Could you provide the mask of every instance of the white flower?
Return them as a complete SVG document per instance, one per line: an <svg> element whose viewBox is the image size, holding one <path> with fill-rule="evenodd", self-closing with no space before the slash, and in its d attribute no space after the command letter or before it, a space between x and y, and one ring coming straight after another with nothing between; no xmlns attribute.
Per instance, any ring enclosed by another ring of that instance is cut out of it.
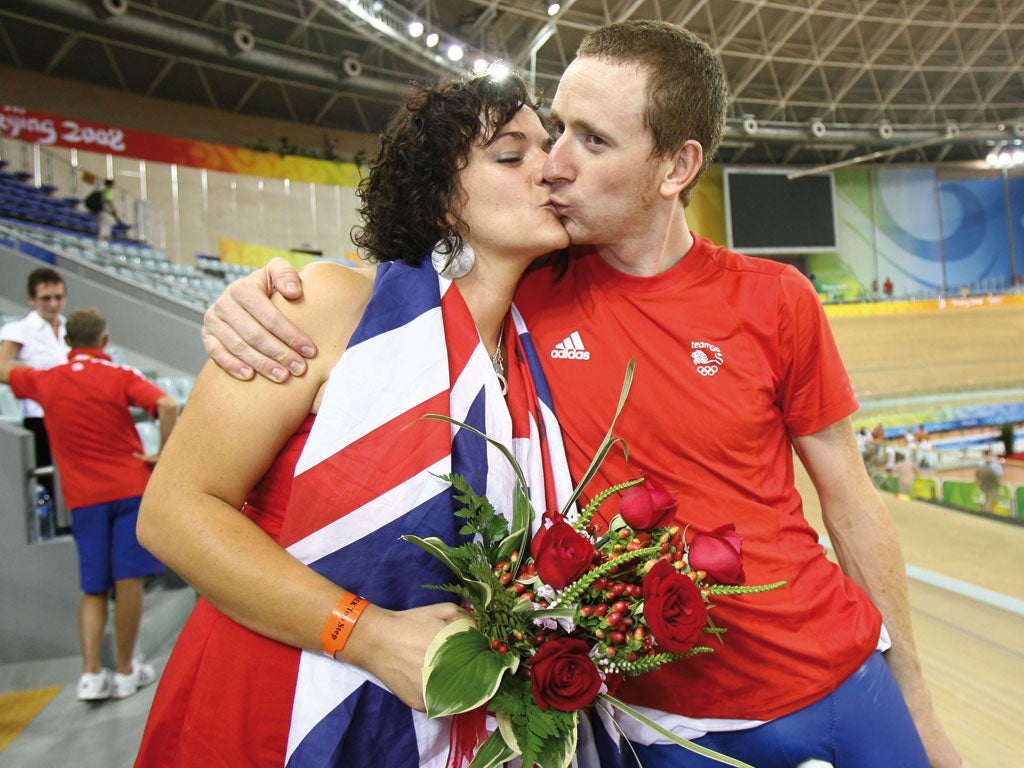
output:
<svg viewBox="0 0 1024 768"><path fill-rule="evenodd" d="M555 600L556 594L556 590L547 584L542 584L535 589L535 595L540 598L546 601L550 604Z"/></svg>

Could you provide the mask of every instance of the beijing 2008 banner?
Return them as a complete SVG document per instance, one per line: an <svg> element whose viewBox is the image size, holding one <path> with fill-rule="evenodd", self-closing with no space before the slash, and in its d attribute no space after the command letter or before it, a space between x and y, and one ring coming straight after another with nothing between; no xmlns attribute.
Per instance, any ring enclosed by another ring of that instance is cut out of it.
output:
<svg viewBox="0 0 1024 768"><path fill-rule="evenodd" d="M46 146L55 146L225 172L349 187L357 187L360 176L358 165L291 156L281 156L272 152L259 152L249 149L172 137L39 112L12 105L0 104L0 131L5 137Z"/></svg>

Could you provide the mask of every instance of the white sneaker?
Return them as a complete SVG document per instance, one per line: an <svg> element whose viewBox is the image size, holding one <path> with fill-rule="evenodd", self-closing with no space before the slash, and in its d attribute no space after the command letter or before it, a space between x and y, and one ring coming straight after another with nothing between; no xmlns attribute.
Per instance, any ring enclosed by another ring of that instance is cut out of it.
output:
<svg viewBox="0 0 1024 768"><path fill-rule="evenodd" d="M113 688L112 681L113 672L105 668L98 673L82 673L77 685L77 698L81 701L96 701L111 698Z"/></svg>
<svg viewBox="0 0 1024 768"><path fill-rule="evenodd" d="M135 694L141 688L152 684L157 678L154 668L150 665L133 660L133 672L128 674L117 673L113 675L112 697L116 699L123 699Z"/></svg>

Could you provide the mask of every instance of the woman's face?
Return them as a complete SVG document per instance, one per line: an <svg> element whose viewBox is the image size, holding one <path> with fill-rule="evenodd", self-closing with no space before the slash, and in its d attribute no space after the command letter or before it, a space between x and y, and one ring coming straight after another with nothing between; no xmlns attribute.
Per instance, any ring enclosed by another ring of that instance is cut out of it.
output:
<svg viewBox="0 0 1024 768"><path fill-rule="evenodd" d="M470 151L466 166L459 175L463 204L459 213L467 228L462 234L480 257L523 260L524 264L541 255L568 246L568 236L550 203L549 189L542 176L542 170L552 141L535 112L525 106L506 124L497 130L490 144L474 146Z"/></svg>

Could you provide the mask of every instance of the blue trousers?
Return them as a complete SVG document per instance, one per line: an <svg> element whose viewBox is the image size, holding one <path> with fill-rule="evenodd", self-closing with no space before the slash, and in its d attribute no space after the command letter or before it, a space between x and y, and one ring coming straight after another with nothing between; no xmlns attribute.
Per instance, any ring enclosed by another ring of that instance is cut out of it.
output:
<svg viewBox="0 0 1024 768"><path fill-rule="evenodd" d="M838 768L930 768L924 749L901 693L880 652L876 652L833 693L798 711L748 730L709 734L694 741L698 744L759 768L792 768L811 758L827 762ZM633 744L639 763L626 745L622 745L624 768L721 768L721 764L676 745L658 745L646 746Z"/></svg>

